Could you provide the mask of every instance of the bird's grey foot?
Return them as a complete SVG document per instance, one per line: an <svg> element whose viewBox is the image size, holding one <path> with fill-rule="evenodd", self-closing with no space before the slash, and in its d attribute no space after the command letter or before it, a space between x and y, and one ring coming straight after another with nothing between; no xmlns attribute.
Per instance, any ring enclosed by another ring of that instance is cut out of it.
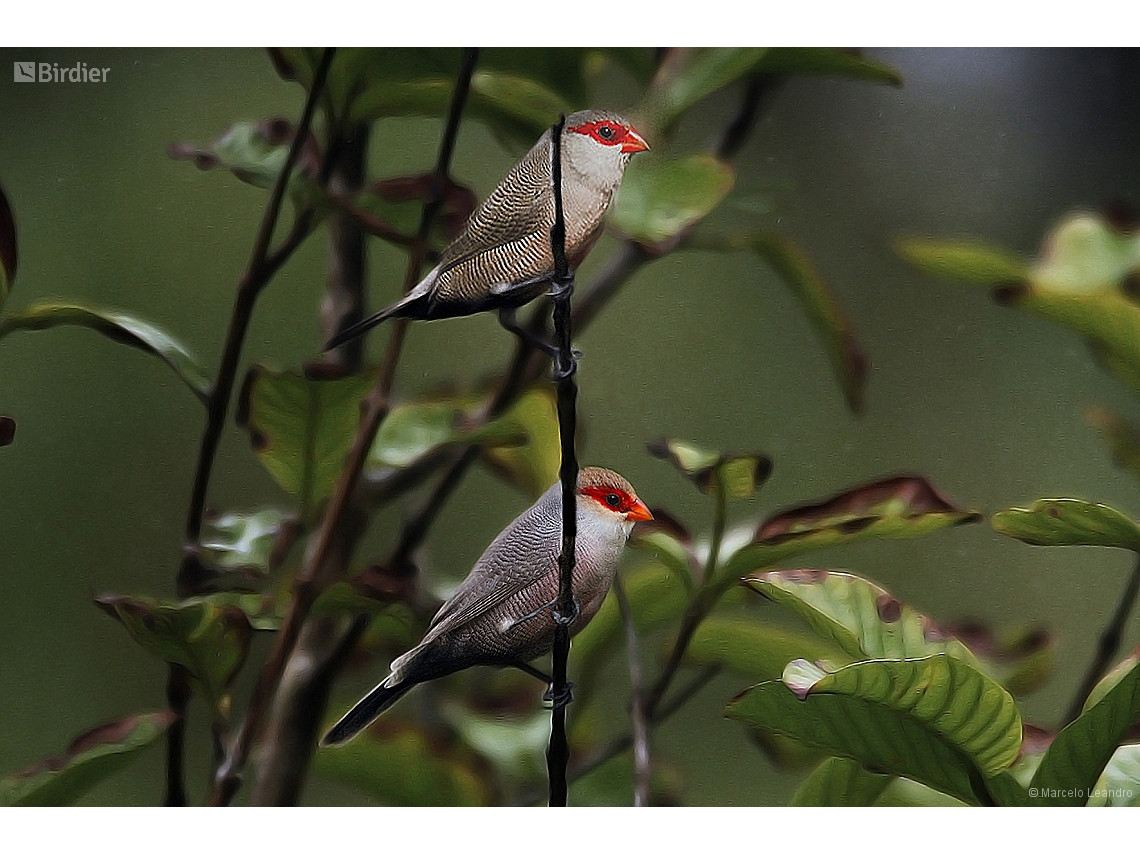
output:
<svg viewBox="0 0 1140 855"><path fill-rule="evenodd" d="M499 321L503 327L529 345L545 353L556 359L559 351L556 346L518 324L514 309L502 309L499 313Z"/></svg>
<svg viewBox="0 0 1140 855"><path fill-rule="evenodd" d="M543 701L552 702L552 709L561 709L567 706L573 699L572 691L577 685L573 682L567 681L564 690L556 693L554 684L552 680L547 691L543 696Z"/></svg>
<svg viewBox="0 0 1140 855"><path fill-rule="evenodd" d="M574 278L571 272L564 281L553 280L548 294L553 300L569 299L574 289Z"/></svg>
<svg viewBox="0 0 1140 855"><path fill-rule="evenodd" d="M556 624L563 626L567 626L571 624L576 620L580 613L580 608L575 598L571 599L571 614L567 617L560 614L556 609L552 611L552 617Z"/></svg>

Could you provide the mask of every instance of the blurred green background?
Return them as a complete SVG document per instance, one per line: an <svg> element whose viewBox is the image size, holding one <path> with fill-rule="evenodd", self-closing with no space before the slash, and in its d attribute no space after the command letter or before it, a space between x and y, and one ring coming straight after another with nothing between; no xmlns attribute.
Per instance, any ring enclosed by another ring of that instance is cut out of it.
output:
<svg viewBox="0 0 1140 855"><path fill-rule="evenodd" d="M708 501L643 447L656 436L686 437L709 447L766 452L775 460L774 476L754 501L733 511L738 522L875 477L906 470L927 475L957 503L988 512L1043 496L1066 495L1102 501L1138 516L1140 497L1081 414L1093 402L1135 417L1135 401L1097 367L1078 337L1043 320L995 306L983 290L929 280L904 265L890 245L900 235L981 236L1031 254L1059 216L1120 198L1140 203L1140 55L1116 50L892 50L868 52L903 74L902 89L819 78L794 78L775 93L738 162L737 198L772 210L770 226L802 244L837 291L872 362L864 416L849 415L822 351L792 294L752 256L681 252L642 269L578 343L583 351L579 404L587 425L583 460L625 473L651 505L669 507L697 528L707 528ZM165 668L90 603L93 592L171 594L203 417L200 406L161 363L84 330L68 328L0 340L0 411L19 422L16 443L0 452L0 775L57 752L79 731L116 717L164 706ZM221 173L202 173L165 155L171 141L208 143L236 120L299 113L302 90L277 78L264 52L253 50L0 50L0 179L17 216L21 256L12 307L56 296L137 312L178 336L213 374L237 281L246 263L266 195ZM1048 687L1022 703L1028 720L1053 725L1070 698L1124 583L1130 556L1094 549L1038 550L997 535L985 524L902 542L872 542L811 557L813 566L851 569L940 621L975 616L1000 626L1041 625L1058 635L1058 671ZM657 731L655 754L682 773L686 804L785 804L799 775L776 772L720 711L743 682L723 676L696 702ZM247 343L244 359L291 366L316 356L322 340L316 312L324 281L324 240L310 241L263 295ZM413 326L396 385L407 398L449 379L471 380L501 364L513 343L491 317ZM493 536L529 502L483 471L475 471L449 504L424 549L422 568L438 577L461 577ZM287 501L230 421L209 494L214 508L247 508ZM376 177L426 171L434 164L441 123L426 119L381 121L373 134L371 166ZM453 173L484 197L515 160L479 124L465 123L459 137ZM142 759L83 798L85 804L157 804L161 797L162 751L152 746ZM8 72L14 60L110 67L107 84L14 84ZM735 109L740 92L730 88L694 108L680 129L675 150L698 147ZM372 304L387 304L403 278L403 253L371 243ZM191 720L191 800L203 793L207 737L200 713ZM618 71L595 92L598 106L628 107L637 88ZM305 794L308 804L364 803L360 795L313 778ZM379 674L353 672L334 694L334 706L348 703ZM401 511L379 516L363 558L387 542ZM579 275L583 282L604 262L610 245L603 242ZM612 714L622 717L625 694L616 692ZM369 340L378 355L387 332ZM1124 645L1138 641L1133 621Z"/></svg>

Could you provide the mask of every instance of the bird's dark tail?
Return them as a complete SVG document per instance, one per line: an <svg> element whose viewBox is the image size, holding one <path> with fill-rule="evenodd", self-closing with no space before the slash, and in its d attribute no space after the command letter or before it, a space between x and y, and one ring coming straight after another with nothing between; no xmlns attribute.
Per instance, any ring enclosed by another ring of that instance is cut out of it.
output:
<svg viewBox="0 0 1140 855"><path fill-rule="evenodd" d="M321 740L319 745L326 747L340 744L350 739L367 726L412 688L417 683L405 680L394 686L389 686L383 683L377 686L366 696L362 699L327 732Z"/></svg>
<svg viewBox="0 0 1140 855"><path fill-rule="evenodd" d="M343 330L326 342L323 348L326 352L362 335L374 327L382 323L386 320L398 314L405 305L405 300L400 301L378 312Z"/></svg>

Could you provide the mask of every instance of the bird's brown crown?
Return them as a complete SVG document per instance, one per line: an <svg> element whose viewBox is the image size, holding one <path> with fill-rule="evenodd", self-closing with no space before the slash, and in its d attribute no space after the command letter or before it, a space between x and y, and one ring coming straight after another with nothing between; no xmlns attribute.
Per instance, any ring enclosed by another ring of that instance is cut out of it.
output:
<svg viewBox="0 0 1140 855"><path fill-rule="evenodd" d="M578 495L596 501L605 508L616 513L627 515L631 514L630 519L651 519L648 510L638 497L633 487L625 478L613 471L598 467L587 467L580 470L577 485Z"/></svg>

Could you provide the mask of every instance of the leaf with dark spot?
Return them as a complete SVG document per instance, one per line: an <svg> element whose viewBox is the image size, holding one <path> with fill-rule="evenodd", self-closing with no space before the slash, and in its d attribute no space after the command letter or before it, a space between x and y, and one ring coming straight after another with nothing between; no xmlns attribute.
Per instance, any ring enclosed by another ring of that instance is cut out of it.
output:
<svg viewBox="0 0 1140 855"><path fill-rule="evenodd" d="M229 688L245 660L253 630L244 612L218 595L169 603L143 598L108 595L96 598L95 603L108 614L120 622L138 644L167 662L185 667L190 675L192 687L212 709L220 713L225 709Z"/></svg>
<svg viewBox="0 0 1140 855"><path fill-rule="evenodd" d="M758 490L772 473L771 459L761 454L727 454L708 450L684 440L660 439L647 444L647 449L653 456L667 460L696 484L698 488L707 494L713 494L722 486L728 498L748 498Z"/></svg>
<svg viewBox="0 0 1140 855"><path fill-rule="evenodd" d="M62 754L43 760L24 770L0 779L0 806L62 806L72 804L100 782L136 758L141 750L156 741L176 718L172 712L165 711L136 715L96 727L76 737Z"/></svg>
<svg viewBox="0 0 1140 855"><path fill-rule="evenodd" d="M9 445L14 441L16 430L16 423L12 418L5 416L0 416L0 447L4 447Z"/></svg>
<svg viewBox="0 0 1140 855"><path fill-rule="evenodd" d="M805 691L802 701L781 681L766 682L747 690L729 703L725 714L750 726L783 734L814 748L852 759L878 772L909 777L974 804L984 800L976 790L980 779L998 776L1016 760L1022 737L1022 724L1014 700L1000 686L963 661L951 656L938 655L917 660L858 662L818 677ZM1010 782L1010 790L1017 791L1016 782Z"/></svg>
<svg viewBox="0 0 1140 855"><path fill-rule="evenodd" d="M1124 548L1140 553L1140 525L1119 511L1106 505L1068 498L1038 499L1028 509L1012 508L994 513L991 526L998 532L1032 545L1088 545Z"/></svg>
<svg viewBox="0 0 1140 855"><path fill-rule="evenodd" d="M356 788L383 806L472 806L489 804L492 800L492 770L487 762L461 744L390 716L385 716L366 729L356 738L341 746L318 749L313 759L313 770L317 775Z"/></svg>
<svg viewBox="0 0 1140 855"><path fill-rule="evenodd" d="M982 667L967 646L937 626L933 620L899 601L884 589L858 576L839 572L815 570L783 570L754 575L744 580L745 585L800 617L820 636L831 641L851 659L907 659L945 653L959 658L975 667Z"/></svg>
<svg viewBox="0 0 1140 855"><path fill-rule="evenodd" d="M0 186L0 311L2 311L7 299L11 292L18 267L18 252L16 226L12 210L2 186Z"/></svg>
<svg viewBox="0 0 1140 855"><path fill-rule="evenodd" d="M919 476L901 475L872 482L844 491L824 500L779 512L759 525L752 542L731 555L722 570L727 577L738 578L789 557L809 551L869 538L902 538L916 536L954 526L976 522L982 518L979 513L959 508L942 496L928 480Z"/></svg>
<svg viewBox="0 0 1140 855"><path fill-rule="evenodd" d="M294 132L294 127L289 120L279 117L253 122L240 122L233 125L218 139L204 147L181 143L170 144L167 155L174 160L192 160L200 170L225 169L245 183L264 189L272 188L285 162ZM291 183L300 191L300 182L315 180L319 171L322 157L316 137L311 134L302 146L295 173L289 178Z"/></svg>
<svg viewBox="0 0 1140 855"><path fill-rule="evenodd" d="M209 400L210 381L185 346L155 325L127 314L72 304L41 303L6 315L0 322L0 339L19 330L42 330L62 326L77 326L89 328L118 343L129 345L160 359L179 377L204 404Z"/></svg>

